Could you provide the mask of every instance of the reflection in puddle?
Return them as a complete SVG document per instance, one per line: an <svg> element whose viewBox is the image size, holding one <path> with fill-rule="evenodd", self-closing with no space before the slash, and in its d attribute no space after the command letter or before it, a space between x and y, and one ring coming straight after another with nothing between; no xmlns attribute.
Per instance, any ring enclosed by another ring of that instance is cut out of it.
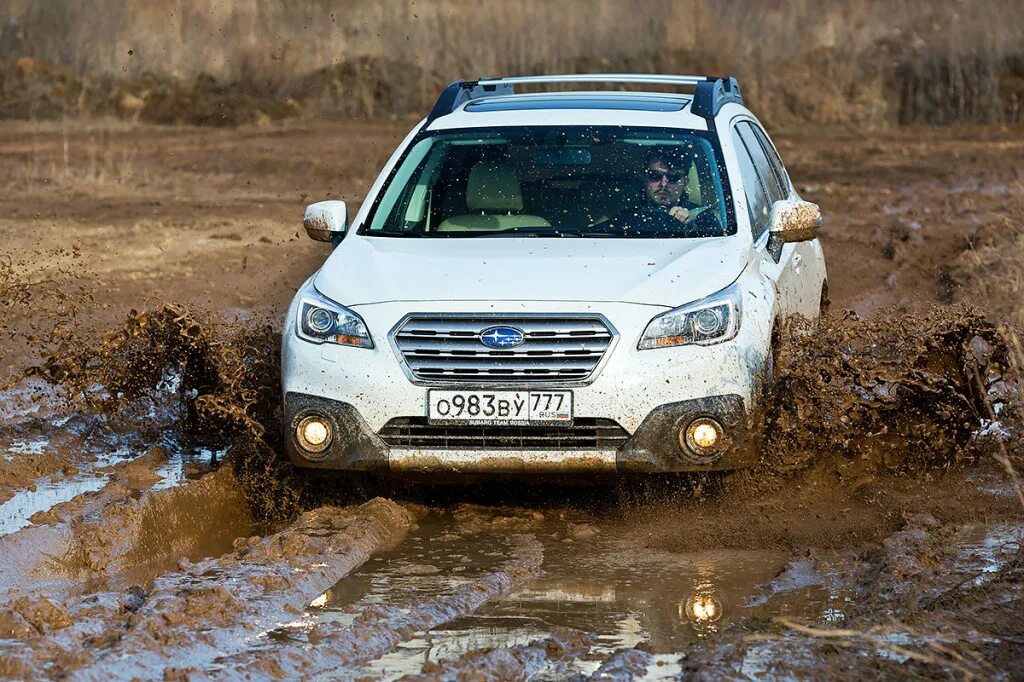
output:
<svg viewBox="0 0 1024 682"><path fill-rule="evenodd" d="M784 615L821 620L829 612L831 596L820 584L790 585L778 600L769 585L786 570L788 555L781 552L718 551L683 555L638 548L634 539L615 535L614 527L604 528L597 540L567 544L564 540L564 523L543 521L531 528L544 544L543 573L520 588L434 630L418 633L392 652L354 672L390 680L421 669L425 662L452 659L479 648L520 646L549 636L555 627L571 627L594 635L593 659L551 664L534 679L558 679L575 673L590 674L599 667L600 659L621 648L642 645L657 655L659 674L678 669L679 654L692 642L710 635L737 618L758 615ZM374 604L399 604L443 594L459 583L487 572L501 562L502 534L489 532L459 536L456 522L437 517L423 521L418 529L401 547L373 559L312 603L311 614L317 621L351 622L355 612ZM441 570L427 574L414 569L425 564Z"/></svg>
<svg viewBox="0 0 1024 682"><path fill-rule="evenodd" d="M108 477L95 472L96 468L118 464L135 458L136 454L126 449L120 449L113 452L99 455L89 467L72 476L64 476L57 474L55 478L36 481L34 490L21 490L0 506L0 536L12 533L31 524L29 519L38 512L45 511L58 504L66 502L79 495L101 489L107 483Z"/></svg>
<svg viewBox="0 0 1024 682"><path fill-rule="evenodd" d="M136 433L113 433L104 429L104 420L96 415L89 418L72 415L27 424L23 426L39 433L12 438L6 443L0 443L0 455L6 461L53 452L59 460L62 452L67 460L75 464L72 473L57 472L34 481L31 487L22 489L0 505L0 536L9 534L31 525L31 516L69 501L80 495L100 490L110 481L115 472L112 468L138 458L148 450L142 437ZM152 470L160 480L152 486L153 491L181 485L186 480L185 465L191 462L207 468L224 458L226 450L215 451L202 447L186 447L169 431L155 442L166 452L166 459Z"/></svg>
<svg viewBox="0 0 1024 682"><path fill-rule="evenodd" d="M716 630L714 624L721 619L724 612L724 604L715 592L712 583L705 582L695 588L694 595L679 604L679 618L688 620L698 634Z"/></svg>

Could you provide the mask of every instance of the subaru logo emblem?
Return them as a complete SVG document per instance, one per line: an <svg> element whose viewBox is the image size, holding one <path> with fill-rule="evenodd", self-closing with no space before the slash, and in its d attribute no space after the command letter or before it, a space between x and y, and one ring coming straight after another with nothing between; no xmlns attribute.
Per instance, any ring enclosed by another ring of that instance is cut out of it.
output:
<svg viewBox="0 0 1024 682"><path fill-rule="evenodd" d="M525 339L525 334L520 330L512 327L496 326L484 330L479 337L482 344L488 347L498 349L504 349L517 347L523 343Z"/></svg>

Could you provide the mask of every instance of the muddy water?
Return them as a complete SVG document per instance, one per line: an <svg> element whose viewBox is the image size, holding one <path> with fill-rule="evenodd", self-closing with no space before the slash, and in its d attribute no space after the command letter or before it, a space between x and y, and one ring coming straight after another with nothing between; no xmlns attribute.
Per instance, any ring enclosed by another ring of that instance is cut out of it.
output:
<svg viewBox="0 0 1024 682"><path fill-rule="evenodd" d="M7 433L0 436L0 451L4 464L13 469L32 465L31 460L46 460L59 464L55 471L31 480L26 487L12 492L7 500L0 504L0 537L31 525L34 516L88 493L99 491L120 473L123 465L151 453L160 461L152 468L153 482L146 488L160 490L182 485L189 477L194 478L218 465L226 454L226 449L215 450L207 446L184 443L168 417L153 420L167 424L167 428L159 435L129 431L109 425L103 415L72 415L18 423Z"/></svg>
<svg viewBox="0 0 1024 682"><path fill-rule="evenodd" d="M788 552L709 551L686 554L646 552L638 556L636 538L624 537L610 524L543 520L526 524L543 544L543 573L509 593L485 602L479 609L426 632L418 632L394 651L352 672L386 680L421 671L425 663L455 659L477 649L525 645L563 627L588 633L593 641L588 657L546 665L537 679L556 679L572 672L590 674L615 650L641 645L655 654L660 672L669 674L680 653L692 642L711 636L736 619L753 616L787 615L825 622L841 621L847 593L827 589L811 567L789 570ZM445 513L434 513L399 547L374 558L327 592L309 616L274 634L281 641L302 641L312 629L324 623L350 623L366 605L405 604L451 592L493 567L501 553L501 538L490 531L466 533L466 524ZM781 574L789 581L772 583Z"/></svg>

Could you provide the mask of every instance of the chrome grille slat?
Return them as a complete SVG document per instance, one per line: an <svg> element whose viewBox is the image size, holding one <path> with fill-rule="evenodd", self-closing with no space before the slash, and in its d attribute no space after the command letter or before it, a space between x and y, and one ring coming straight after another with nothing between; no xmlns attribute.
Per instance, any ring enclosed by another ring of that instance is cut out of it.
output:
<svg viewBox="0 0 1024 682"><path fill-rule="evenodd" d="M504 358L521 358L525 357L534 358L588 358L593 357L599 359L603 355L603 351L547 351L511 352L507 353L498 351L492 352L474 353L470 354L465 351L414 350L409 352L409 356L427 359L432 358L490 358L496 360Z"/></svg>
<svg viewBox="0 0 1024 682"><path fill-rule="evenodd" d="M488 384L535 382L580 382L590 379L601 363L614 340L615 332L602 317L593 315L465 314L414 314L409 316L392 331L391 341L401 355L413 379L438 383L463 383L484 382ZM513 348L490 348L480 341L481 332L496 326L514 327L525 333L522 344Z"/></svg>
<svg viewBox="0 0 1024 682"><path fill-rule="evenodd" d="M519 328L528 336L535 334L549 335L553 333L567 336L571 334L581 334L610 335L609 330L599 318L593 317L553 317L549 318L513 315L498 317L448 315L438 318L411 316L401 329L400 335L416 336L417 334L430 335L457 333L467 333L475 335L488 327L507 324ZM437 322L444 322L443 328L438 326Z"/></svg>
<svg viewBox="0 0 1024 682"><path fill-rule="evenodd" d="M384 442L393 447L411 447L429 449L515 448L545 450L570 449L580 450L593 449L607 450L619 448L630 436L615 421L606 419L577 419L572 426L490 426L453 424L449 425L430 425L425 417L399 417L389 421L378 434Z"/></svg>
<svg viewBox="0 0 1024 682"><path fill-rule="evenodd" d="M474 369L485 371L495 368L519 369L523 363L528 362L530 366L521 369L542 369L554 371L561 369L576 369L595 366L600 357L545 356L529 357L508 357L420 356L411 354L406 356L409 364L414 370L423 367L431 367L436 365L439 360L443 361L448 369Z"/></svg>
<svg viewBox="0 0 1024 682"><path fill-rule="evenodd" d="M559 369L539 368L527 368L523 369L495 367L482 370L478 368L466 367L447 368L433 367L429 365L418 369L422 374L432 376L470 374L499 377L512 376L520 377L565 375L584 376L590 372L591 368L563 368Z"/></svg>
<svg viewBox="0 0 1024 682"><path fill-rule="evenodd" d="M491 349L482 345L477 337L452 339L432 337L413 337L413 341L407 344L414 351L472 351L478 354L496 354L500 353L523 354L530 352L543 352L592 351L602 355L608 345L608 338L600 339L533 339L528 337L529 343L516 348L506 349ZM410 337L398 336L400 341L404 342Z"/></svg>

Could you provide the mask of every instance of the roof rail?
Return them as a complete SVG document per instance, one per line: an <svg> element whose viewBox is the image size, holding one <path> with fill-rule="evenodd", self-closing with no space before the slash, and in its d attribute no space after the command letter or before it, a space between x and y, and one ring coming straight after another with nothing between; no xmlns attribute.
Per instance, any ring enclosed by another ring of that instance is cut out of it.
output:
<svg viewBox="0 0 1024 682"><path fill-rule="evenodd" d="M482 78L470 81L458 80L445 87L427 118L428 123L439 117L451 113L470 100L501 95L514 95L513 85L563 83L610 83L668 85L691 87L695 89L691 111L695 114L709 119L714 117L725 103L743 103L738 81L732 77L697 76L693 75L629 74L565 74L559 75L525 76L498 78Z"/></svg>

